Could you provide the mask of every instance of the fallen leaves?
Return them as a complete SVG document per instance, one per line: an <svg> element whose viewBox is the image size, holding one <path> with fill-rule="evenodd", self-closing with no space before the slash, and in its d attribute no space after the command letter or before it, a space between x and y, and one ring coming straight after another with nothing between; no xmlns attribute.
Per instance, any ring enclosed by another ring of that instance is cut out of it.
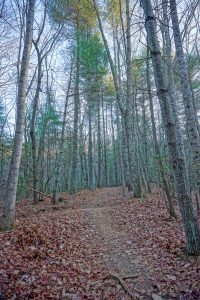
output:
<svg viewBox="0 0 200 300"><path fill-rule="evenodd" d="M29 201L24 200L17 205L17 225L15 231L0 235L0 289L6 299L29 299L40 300L45 299L79 300L83 299L94 300L103 299L107 300L130 299L130 295L134 295L135 299L148 299L161 300L163 296L173 299L189 300L200 299L200 262L198 258L184 256L182 249L184 245L183 231L180 220L167 221L167 214L161 198L157 192L150 195L143 201L131 198L123 199L119 188L105 188L92 191L83 191L74 196L63 193L59 196L63 199L61 204L52 207L50 200L46 199L37 205L31 205ZM120 281L108 276L111 273L116 274L125 284L128 294L121 285ZM129 272L130 261L135 272Z"/></svg>

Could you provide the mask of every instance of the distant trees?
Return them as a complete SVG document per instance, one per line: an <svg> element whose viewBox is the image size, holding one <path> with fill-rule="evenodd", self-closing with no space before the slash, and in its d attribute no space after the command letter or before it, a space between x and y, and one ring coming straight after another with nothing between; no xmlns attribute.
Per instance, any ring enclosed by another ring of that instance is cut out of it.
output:
<svg viewBox="0 0 200 300"><path fill-rule="evenodd" d="M84 33L86 34L82 34L80 44L80 63L81 65L80 76L86 84L87 90L86 92L87 96L87 106L86 111L88 123L88 182L87 184L88 188L93 189L94 185L94 158L93 160L94 144L93 135L94 117L92 116L96 115L96 111L100 109L100 89L102 82L103 77L106 73L107 69L107 59L105 50L100 40L97 35L93 35L89 32ZM101 171L101 158L100 135L99 133L97 142L99 151L98 152L98 180L100 183Z"/></svg>
<svg viewBox="0 0 200 300"><path fill-rule="evenodd" d="M46 30L47 8L47 1L45 1L43 11L43 18L41 24L38 29L37 38L36 35L33 39L33 45L34 45L37 57L36 73L36 80L37 80L35 92L33 99L32 109L32 113L30 123L30 134L32 150L32 169L34 197L34 202L38 203L39 194L37 193L39 177L38 179L38 168L37 147L37 143L35 134L36 116L38 109L40 94L42 86L42 82L44 63L45 60L52 51L57 41L61 28L59 28L51 33L51 29Z"/></svg>

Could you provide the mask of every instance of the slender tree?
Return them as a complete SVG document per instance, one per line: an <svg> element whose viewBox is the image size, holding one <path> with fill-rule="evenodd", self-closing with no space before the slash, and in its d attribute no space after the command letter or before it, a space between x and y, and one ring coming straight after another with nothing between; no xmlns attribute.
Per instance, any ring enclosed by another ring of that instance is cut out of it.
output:
<svg viewBox="0 0 200 300"><path fill-rule="evenodd" d="M16 122L14 143L12 157L6 189L5 194L3 209L3 214L1 222L1 226L2 230L10 230L14 227L15 215L15 208L17 187L18 179L22 150L23 139L25 119L25 105L27 86L28 76L28 72L30 57L32 41L33 29L34 16L35 4L35 0L28 0L27 3L28 8L26 20L26 29L22 59L18 85L17 106Z"/></svg>

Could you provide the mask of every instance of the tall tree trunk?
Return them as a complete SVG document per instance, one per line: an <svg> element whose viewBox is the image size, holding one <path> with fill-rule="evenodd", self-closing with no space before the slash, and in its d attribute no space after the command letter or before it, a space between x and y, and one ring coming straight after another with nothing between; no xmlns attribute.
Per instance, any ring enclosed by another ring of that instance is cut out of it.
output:
<svg viewBox="0 0 200 300"><path fill-rule="evenodd" d="M1 223L2 230L10 230L14 227L15 215L15 209L16 199L17 187L19 172L22 150L23 138L25 118L25 105L26 95L28 76L28 72L30 57L32 41L33 28L34 16L35 4L35 0L27 1L28 8L26 24L26 29L22 59L18 86L17 105L16 125L15 132L14 143L11 161L5 194L3 209L2 224Z"/></svg>
<svg viewBox="0 0 200 300"><path fill-rule="evenodd" d="M102 109L103 125L103 150L104 166L104 172L105 178L104 182L105 186L108 186L108 176L107 159L107 147L106 130L105 113L104 109L104 105L103 92L102 93Z"/></svg>
<svg viewBox="0 0 200 300"><path fill-rule="evenodd" d="M39 50L37 46L37 44L35 44L36 51L38 56L38 62L37 69L38 67L37 76L37 85L35 95L33 101L32 114L30 126L30 132L32 151L32 172L33 188L34 192L33 193L33 200L36 204L37 203L39 199L39 195L36 191L38 190L37 186L38 180L37 161L36 145L35 128L36 114L37 112L39 99L41 86L42 76L42 63Z"/></svg>
<svg viewBox="0 0 200 300"><path fill-rule="evenodd" d="M98 161L98 165L97 182L97 187L102 187L102 159L101 142L101 130L100 109L100 94L98 94L98 102L97 106L98 112L97 131L97 141Z"/></svg>
<svg viewBox="0 0 200 300"><path fill-rule="evenodd" d="M136 148L135 153L137 164L137 174L139 179L139 177L141 178L140 182L142 183L137 185L140 186L139 191L141 191L141 194L145 194L151 191L149 189L148 179L147 162L145 159L145 151L143 150L142 143L145 143L145 138L144 134L142 134L140 126L138 109L138 105L136 99L135 100L134 104L135 108L135 118L134 116L135 122L135 134ZM145 101L143 100L142 100L143 102Z"/></svg>
<svg viewBox="0 0 200 300"><path fill-rule="evenodd" d="M114 185L117 186L118 186L118 172L117 159L116 152L117 152L116 148L115 135L114 127L113 123L114 125L113 114L113 106L111 103L111 124L112 140L113 156L114 169L113 167L114 174Z"/></svg>
<svg viewBox="0 0 200 300"><path fill-rule="evenodd" d="M193 157L196 174L196 178L198 182L198 187L200 191L200 138L198 129L198 125L196 121L197 119L193 104L192 94L188 77L187 68L184 55L181 36L178 17L177 12L176 0L170 0L170 11L172 22L173 32L176 51L176 57L178 65L181 85L181 89L184 103L186 120L186 125L189 137L191 148L193 153Z"/></svg>
<svg viewBox="0 0 200 300"><path fill-rule="evenodd" d="M92 106L91 99L89 99L88 104L89 105L88 110L88 114L89 132L88 150L88 186L91 191L93 188L93 150L92 133ZM91 95L88 96L91 97Z"/></svg>
<svg viewBox="0 0 200 300"><path fill-rule="evenodd" d="M161 178L161 180L165 194L166 194L168 204L167 206L170 216L176 218L176 215L172 198L171 196L169 187L165 173L164 167L161 155L161 153L157 137L154 112L153 104L153 100L151 90L149 61L149 57L147 57L146 75L147 77L147 86L149 102L150 106L150 110L152 126L153 139L154 145L154 149L155 153L158 163L159 171Z"/></svg>
<svg viewBox="0 0 200 300"><path fill-rule="evenodd" d="M154 72L155 81L161 109L162 117L165 129L168 145L170 157L174 175L177 198L183 222L186 240L186 249L188 254L195 255L200 254L200 233L198 223L195 217L193 210L189 185L189 183L182 141L179 139L179 135L176 134L176 127L175 122L171 108L169 96L170 94L166 84L166 79L163 70L163 66L160 48L157 35L156 21L150 0L142 0L142 3L145 15L145 22L148 39L148 43L151 53Z"/></svg>
<svg viewBox="0 0 200 300"><path fill-rule="evenodd" d="M180 127L179 122L176 99L177 99L175 83L174 76L174 67L172 59L171 41L169 29L170 27L169 20L168 7L168 3L166 0L162 0L163 20L162 28L163 44L163 54L165 57L164 64L167 78L169 82L170 97L172 109L177 126L177 131L178 131ZM181 134L180 137L181 139Z"/></svg>
<svg viewBox="0 0 200 300"><path fill-rule="evenodd" d="M122 188L122 192L125 197L126 195L125 176L124 167L122 149L123 141L122 143L123 137L122 128L119 115L119 110L117 107L117 151L119 155L118 160L120 161L118 162L119 166L119 184L121 184Z"/></svg>
<svg viewBox="0 0 200 300"><path fill-rule="evenodd" d="M71 178L70 191L72 194L76 193L77 189L77 174L78 154L78 125L79 111L80 103L79 90L80 70L80 44L79 46L80 40L80 34L79 30L80 30L79 22L79 18L77 15L77 33L76 31L77 36L77 40L76 59L76 74L74 92L74 115L73 142L73 148L72 159L71 174Z"/></svg>
<svg viewBox="0 0 200 300"><path fill-rule="evenodd" d="M132 116L131 111L132 113L131 96L132 87L131 66L131 44L130 23L129 0L126 0L126 110L124 120L127 144L128 148L128 158L130 171L130 175L129 182L128 186L130 190L134 191L134 181L133 177L134 171L133 165L134 161L133 154L132 124Z"/></svg>

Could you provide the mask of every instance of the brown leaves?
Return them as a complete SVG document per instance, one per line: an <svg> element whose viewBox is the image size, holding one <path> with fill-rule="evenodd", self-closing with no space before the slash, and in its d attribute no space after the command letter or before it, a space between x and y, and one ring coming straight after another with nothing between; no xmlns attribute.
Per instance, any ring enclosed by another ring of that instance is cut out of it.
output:
<svg viewBox="0 0 200 300"><path fill-rule="evenodd" d="M147 199L141 203L133 198L131 202L125 204L119 212L117 211L115 215L115 220L117 220L117 225L120 226L122 220L127 220L129 225L122 226L129 236L129 240L133 243L129 247L138 257L142 255L143 259L141 262L149 271L149 275L153 281L155 294L159 291L163 296L174 297L179 297L183 300L186 294L188 296L197 293L200 300L200 264L197 258L186 256L183 251L185 246L182 225L180 219L171 221L172 222L164 221L167 219L166 210L159 195L154 195L149 195ZM159 210L157 208L159 203Z"/></svg>
<svg viewBox="0 0 200 300"><path fill-rule="evenodd" d="M6 299L39 299L80 300L84 299L93 300L103 299L107 300L126 299L131 299L115 279L106 277L110 273L119 274L119 277L123 278L130 292L138 299L145 299L142 294L157 300L165 296L171 299L189 300L200 299L199 285L200 271L200 262L198 258L186 257L182 250L184 246L183 232L180 220L168 222L165 208L162 200L157 192L142 201L138 199L123 199L119 189L105 188L92 191L83 191L74 196L62 193L63 203L54 209L49 199L37 205L32 205L25 200L18 204L17 213L17 225L15 231L0 235L0 286ZM134 272L129 271L130 265ZM126 277L131 274L132 278Z"/></svg>
<svg viewBox="0 0 200 300"><path fill-rule="evenodd" d="M39 227L35 225L30 224L28 227L22 227L21 232L16 236L15 241L16 243L22 247L26 247L28 245L32 245L37 246L41 245L45 243L45 237L43 234L43 233Z"/></svg>

